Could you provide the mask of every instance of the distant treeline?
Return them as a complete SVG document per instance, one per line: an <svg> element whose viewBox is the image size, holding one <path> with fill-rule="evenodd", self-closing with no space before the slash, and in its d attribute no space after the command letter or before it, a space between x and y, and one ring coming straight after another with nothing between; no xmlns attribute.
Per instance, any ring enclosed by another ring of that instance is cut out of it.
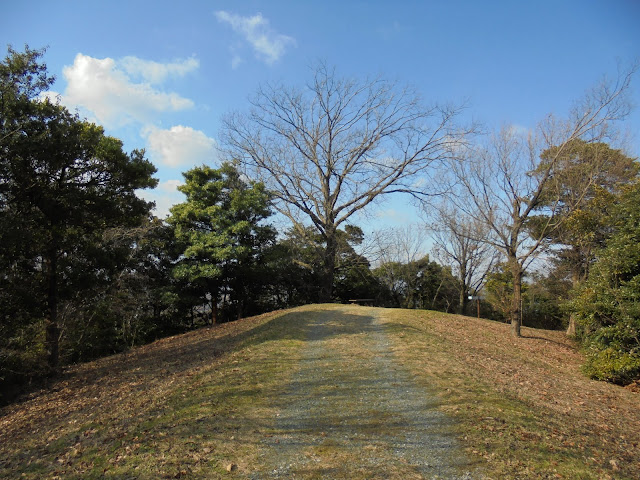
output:
<svg viewBox="0 0 640 480"><path fill-rule="evenodd" d="M367 161L351 174L355 179L348 189L356 198L337 208L339 194L330 192L348 180L337 176L334 162L321 176L326 183L316 187L309 178L297 176L298 192L281 182L281 190L249 177L231 148L229 161L216 168L200 166L183 173L185 202L174 206L166 220L151 215L153 205L137 197L136 190L155 187L155 170L142 151L124 152L122 142L43 96L53 82L40 60L43 52L27 48L24 52L10 50L0 69L0 402L8 400L23 384L59 373L63 366L111 354L175 333L273 310L309 303L367 300L378 306L426 309L474 315L509 321L534 327L570 329L583 342L589 355L588 371L594 377L626 384L640 375L640 189L637 182L638 163L603 143L574 139L542 151L536 168L525 171L527 178L541 184L529 199L515 194L508 223L500 224L499 209L487 205L482 217L473 218L458 205L464 185L453 200L444 195L438 208L426 201L425 209L438 223L403 235L387 230L367 239L360 227L348 223L348 217L401 180L412 164L399 164L397 178L388 169L392 162L367 158L366 149L348 162ZM414 246L417 237L433 235L435 262ZM287 230L278 232L273 225L275 210L293 220ZM532 255L544 252L546 260L536 274L526 272ZM467 183L467 203L485 197L472 195L478 183ZM308 222L296 222L293 207L308 215ZM382 187L373 180L384 173L391 180ZM370 135L353 124L353 135ZM227 136L232 147L239 126ZM239 146L246 154L257 155L250 146ZM325 211L313 195L324 197ZM438 148L447 151L448 136ZM291 143L302 139L291 133ZM289 173L304 168L293 165Z"/></svg>

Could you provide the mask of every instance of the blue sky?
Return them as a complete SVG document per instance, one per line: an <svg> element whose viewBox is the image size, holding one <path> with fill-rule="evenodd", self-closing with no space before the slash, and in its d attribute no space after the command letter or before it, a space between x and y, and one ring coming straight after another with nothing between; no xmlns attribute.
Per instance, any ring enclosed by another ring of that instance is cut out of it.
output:
<svg viewBox="0 0 640 480"><path fill-rule="evenodd" d="M379 74L415 86L427 101L468 102L466 114L492 127L511 123L528 129L550 112L562 114L586 90L606 75L614 76L618 59L625 65L640 57L640 2L634 0L530 1L321 1L108 1L35 1L5 2L0 11L0 41L20 50L25 43L34 48L49 46L44 60L57 79L54 89L68 107L77 108L82 115L105 126L107 133L123 139L126 149L143 148L158 168L159 188L144 195L157 202L159 215L165 215L171 203L182 200L176 189L183 171L204 162L216 165L215 147L221 116L233 109L246 109L247 99L261 83L274 80L301 86L310 78L310 66L319 59L335 66L341 75L362 77ZM413 211L397 199L380 206L364 221L369 227L415 221ZM630 144L630 153L637 157L640 151L640 113L636 109L625 124L635 137ZM640 106L640 77L635 79L633 99Z"/></svg>

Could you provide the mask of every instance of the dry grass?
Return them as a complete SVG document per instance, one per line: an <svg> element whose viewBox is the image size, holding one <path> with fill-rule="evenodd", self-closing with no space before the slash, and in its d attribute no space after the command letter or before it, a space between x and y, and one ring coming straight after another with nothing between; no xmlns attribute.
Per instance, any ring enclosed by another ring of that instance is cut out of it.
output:
<svg viewBox="0 0 640 480"><path fill-rule="evenodd" d="M59 478L214 478L245 477L259 466L265 443L273 433L277 414L273 402L290 383L305 341L303 325L310 313L330 307L312 306L285 312L277 312L158 341L127 353L72 368L51 390L34 394L31 398L0 410L0 478L54 479ZM469 455L483 464L489 478L533 478L640 479L640 395L619 387L589 380L580 373L581 356L563 333L523 329L525 338L513 339L507 325L472 318L417 311L384 310L381 317L391 336L396 357L415 374L415 379L441 395L441 409L457 419L457 432Z"/></svg>
<svg viewBox="0 0 640 480"><path fill-rule="evenodd" d="M441 392L442 409L459 420L459 435L464 438L469 453L487 462L486 472L493 478L640 479L640 395L624 388L587 379L581 372L582 357L573 343L563 332L548 331L523 328L523 338L513 338L508 325L474 318L428 312L388 310L386 316L387 328L401 332L394 337L396 352L421 379Z"/></svg>
<svg viewBox="0 0 640 480"><path fill-rule="evenodd" d="M434 408L434 396L429 390L417 385L408 369L398 365L387 335L380 323L378 309L339 305L326 305L305 313L305 346L301 352L298 368L289 387L279 401L279 417L269 449L263 456L265 462L252 478L314 479L341 478L355 480L373 479L468 478L475 468L462 453L452 433L452 423L448 417Z"/></svg>
<svg viewBox="0 0 640 480"><path fill-rule="evenodd" d="M286 381L289 369L285 362L295 361L296 342L289 340L287 328L296 322L295 315L288 315L287 321L279 321L284 312L269 314L161 340L123 355L117 355L73 368L49 391L40 392L27 401L4 408L0 413L0 478L62 479L115 478L220 478L228 475L226 468L233 463L234 469L254 458L259 447L260 433L267 428L262 423L273 416L266 402Z"/></svg>

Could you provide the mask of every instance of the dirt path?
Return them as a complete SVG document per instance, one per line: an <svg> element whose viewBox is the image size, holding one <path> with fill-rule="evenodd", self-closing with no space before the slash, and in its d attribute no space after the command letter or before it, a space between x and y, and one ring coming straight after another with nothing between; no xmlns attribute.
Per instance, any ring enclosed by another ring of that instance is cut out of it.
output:
<svg viewBox="0 0 640 480"><path fill-rule="evenodd" d="M163 479L301 478L305 479L444 478L538 479L542 478L639 479L640 436L634 427L640 420L639 396L631 390L585 378L579 369L584 359L562 332L523 329L524 338L513 339L507 324L424 311L371 309L336 305L310 305L189 332L90 363L73 366L48 388L0 410L0 478L85 480L90 478ZM456 445L454 431L465 438L464 444Z"/></svg>
<svg viewBox="0 0 640 480"><path fill-rule="evenodd" d="M282 478L384 478L469 479L477 477L470 473L471 467L460 452L450 431L451 422L435 408L436 402L432 394L416 384L409 372L393 355L391 345L382 325L384 310L361 307L346 307L309 313L309 320L304 328L307 339L298 368L290 385L275 401L278 413L274 421L273 434L267 438L260 462L265 467L249 476L253 479Z"/></svg>

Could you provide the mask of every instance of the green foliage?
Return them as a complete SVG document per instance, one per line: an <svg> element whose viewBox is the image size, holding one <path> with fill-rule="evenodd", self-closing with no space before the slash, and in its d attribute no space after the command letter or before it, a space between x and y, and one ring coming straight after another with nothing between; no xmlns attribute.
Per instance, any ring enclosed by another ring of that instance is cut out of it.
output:
<svg viewBox="0 0 640 480"><path fill-rule="evenodd" d="M555 226L549 232L547 241L555 246L552 252L554 256L554 276L564 274L574 287L588 278L590 267L595 258L596 249L603 247L606 239L611 230L609 222L610 213L620 189L634 180L637 176L640 169L640 165L632 158L604 143L590 143L580 139L576 139L561 147L554 147L543 152L538 171L544 171L552 160L556 162L538 208L542 212L551 207L556 209ZM529 227L535 232L549 221L549 217L543 214L530 220ZM566 289L558 293L562 295L568 294Z"/></svg>
<svg viewBox="0 0 640 480"><path fill-rule="evenodd" d="M345 303L352 299L369 299L378 300L382 289L377 279L372 273L368 259L355 251L354 246L360 245L364 238L364 233L359 227L352 225L346 225L344 231L337 231L338 242L336 267L334 273L334 297Z"/></svg>
<svg viewBox="0 0 640 480"><path fill-rule="evenodd" d="M313 228L299 228L290 229L286 235L270 253L271 264L270 272L273 289L271 293L278 298L280 307L320 302L320 293L323 280L326 239ZM377 280L371 273L369 261L363 256L357 253L354 247L362 243L364 234L358 226L346 225L344 230L336 230L336 261L333 276L333 300L345 303L352 299L377 299L380 295L380 286Z"/></svg>
<svg viewBox="0 0 640 480"><path fill-rule="evenodd" d="M211 304L213 322L217 321L217 311L219 300L223 301L227 319L238 317L255 307L256 274L267 246L275 240L274 228L260 223L270 215L270 195L261 183L245 181L233 164L225 163L218 169L203 166L184 172L185 184L179 188L187 197L186 202L173 206L168 222L172 226L181 254L174 268L175 277L199 293L201 299L208 298Z"/></svg>
<svg viewBox="0 0 640 480"><path fill-rule="evenodd" d="M173 266L171 229L155 217L151 217L137 228L115 228L105 232L100 249L104 252L119 250L117 265L102 282L93 282L79 296L62 304L60 321L65 332L63 343L64 361L69 362L85 361L104 355L122 351L166 335L186 331L191 324L183 320L188 316L178 300L177 285L170 279Z"/></svg>
<svg viewBox="0 0 640 480"><path fill-rule="evenodd" d="M599 251L588 280L576 289L569 307L576 315L583 330L581 334L586 349L588 360L586 370L592 377L618 383L627 383L640 377L640 208L640 182L625 189L613 211L613 223L614 231L607 241L605 247Z"/></svg>
<svg viewBox="0 0 640 480"><path fill-rule="evenodd" d="M51 370L57 369L61 339L63 344L70 329L82 328L81 322L67 322L68 312L76 310L84 303L83 296L112 280L123 267L127 246L104 242L105 234L113 228L131 228L140 224L152 206L135 195L136 190L155 186L157 181L152 178L155 168L140 151L125 154L119 140L105 135L102 128L82 120L59 105L39 97L53 83L40 59L44 52L27 49L23 54L10 49L7 57L0 64L0 205L0 308L0 322L4 334L0 340L0 372L17 363L11 359L18 354L40 359L44 344ZM18 376L41 373L35 363L23 362L24 368L11 370ZM43 341L41 333L43 326L47 332Z"/></svg>
<svg viewBox="0 0 640 480"><path fill-rule="evenodd" d="M150 204L135 196L136 189L155 187L154 167L139 150L126 154L121 141L105 135L101 127L85 121L43 95L53 82L40 60L44 52L27 48L23 54L10 48L0 67L0 386L56 370L59 356L64 363L88 360L196 326L204 318L231 320L268 310L324 300L346 301L371 297L379 305L449 311L458 304L461 284L449 270L426 257L407 263L387 262L372 271L368 259L355 250L365 236L360 228L349 224L340 231L329 214L322 228L306 227L298 225L277 242L275 229L264 222L271 214L272 193L261 183L247 181L232 163L216 169L204 166L184 172L186 201L173 207L167 224L149 215ZM558 161L546 190L535 202L539 216L525 219L529 233L544 232L547 243L559 246L553 275L534 279L522 285L524 324L552 329L562 325L557 296L567 290L567 277L584 279L595 258L592 278L575 291L571 305L580 322L588 359L587 370L593 377L623 384L640 376L640 189L637 184L618 197L620 186L638 175L638 163L604 144L588 144L577 139L559 150L553 147L542 154L540 172L552 157ZM506 319L512 309L513 274L502 265L488 276L485 290L495 318ZM560 209L556 228L548 229L551 203ZM364 197L363 207L382 191Z"/></svg>
<svg viewBox="0 0 640 480"><path fill-rule="evenodd" d="M456 307L458 300L458 282L452 274L450 269L430 260L428 255L418 260L409 263L391 262L386 262L374 270L374 274L386 289L387 293L387 305L403 308L436 310L448 312Z"/></svg>
<svg viewBox="0 0 640 480"><path fill-rule="evenodd" d="M523 284L524 289L523 294L523 322L525 326L536 328L558 330L566 329L566 325L565 314L561 305L562 299L561 292L568 292L569 288L568 282L564 279L558 278L553 275L544 276L537 274L532 274L530 278Z"/></svg>
<svg viewBox="0 0 640 480"><path fill-rule="evenodd" d="M620 331L616 327L602 329L599 335L586 345L588 360L584 367L584 372L592 378L619 384L626 384L632 382L640 377L640 357L637 353L625 351L624 345L630 342L629 335L637 335L638 325L631 331ZM605 347L602 345L610 345Z"/></svg>
<svg viewBox="0 0 640 480"><path fill-rule="evenodd" d="M508 321L513 295L513 275L505 263L501 263L495 267L493 271L488 274L484 287L484 291L486 295L486 300L492 308L494 313L491 317L498 320L504 321ZM522 292L526 295L526 284L523 284Z"/></svg>
<svg viewBox="0 0 640 480"><path fill-rule="evenodd" d="M565 282L552 276L545 276L534 274L525 279L522 283L521 297L522 301L522 321L523 325L534 328L553 329L560 329L565 328L563 313L558 296L559 291L568 289L564 284ZM496 266L493 271L489 273L483 290L486 296L486 302L489 308L485 313L486 317L501 321L508 321L513 295L513 275L505 263Z"/></svg>

